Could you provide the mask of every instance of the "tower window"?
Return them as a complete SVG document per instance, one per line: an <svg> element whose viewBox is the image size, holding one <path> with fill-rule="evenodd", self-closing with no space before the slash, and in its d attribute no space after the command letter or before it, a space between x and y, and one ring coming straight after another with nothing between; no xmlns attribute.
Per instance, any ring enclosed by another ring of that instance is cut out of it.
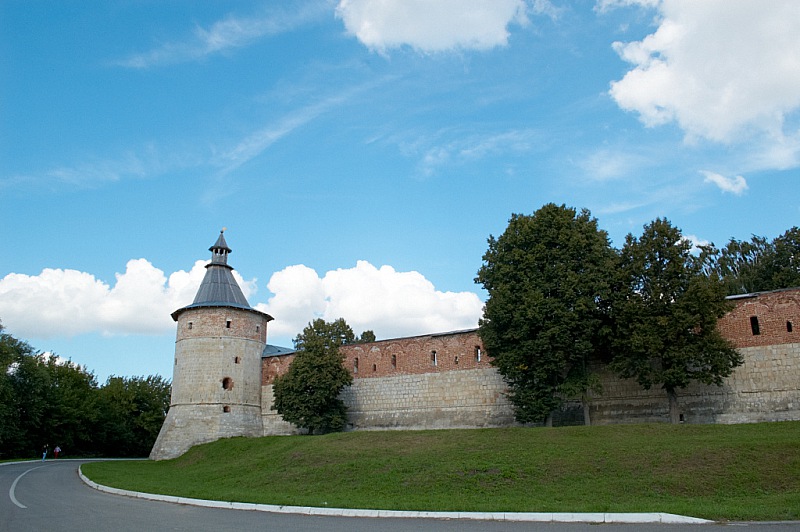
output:
<svg viewBox="0 0 800 532"><path fill-rule="evenodd" d="M397 360L396 355L392 355L391 360L391 365L393 369L396 369L397 365Z"/></svg>
<svg viewBox="0 0 800 532"><path fill-rule="evenodd" d="M750 322L751 330L753 335L760 335L760 330L758 318L757 316L751 316L750 318Z"/></svg>
<svg viewBox="0 0 800 532"><path fill-rule="evenodd" d="M377 370L377 365L375 364L373 364L372 368L373 372L376 372Z"/></svg>
<svg viewBox="0 0 800 532"><path fill-rule="evenodd" d="M457 365L458 365L459 361L459 357L457 354L454 358L454 364Z"/></svg>
<svg viewBox="0 0 800 532"><path fill-rule="evenodd" d="M234 363L237 364L241 363L240 362L240 357L236 356L234 359Z"/></svg>
<svg viewBox="0 0 800 532"><path fill-rule="evenodd" d="M260 332L260 325L256 325L256 331L257 333Z"/></svg>
<svg viewBox="0 0 800 532"><path fill-rule="evenodd" d="M793 332L793 325L791 321L787 321L786 324L786 329L789 333Z"/></svg>
<svg viewBox="0 0 800 532"><path fill-rule="evenodd" d="M475 358L476 362L480 362L482 354L480 346L475 346Z"/></svg>
<svg viewBox="0 0 800 532"><path fill-rule="evenodd" d="M357 357L354 359L354 363L353 370L354 374L356 374L358 373L359 365L359 360Z"/></svg>
<svg viewBox="0 0 800 532"><path fill-rule="evenodd" d="M226 328L230 329L231 327L231 322L232 324L231 320L227 320L226 323Z"/></svg>
<svg viewBox="0 0 800 532"><path fill-rule="evenodd" d="M431 362L433 366L437 366L438 364L437 352L434 350L432 351L431 352Z"/></svg>
<svg viewBox="0 0 800 532"><path fill-rule="evenodd" d="M223 405L223 412L226 413L230 413L230 406L225 405L224 407Z"/></svg>
<svg viewBox="0 0 800 532"><path fill-rule="evenodd" d="M193 322L189 321L191 322L188 322L188 328L190 331L193 327Z"/></svg>
<svg viewBox="0 0 800 532"><path fill-rule="evenodd" d="M222 386L224 390L231 390L233 387L233 380L229 377L224 377L222 381Z"/></svg>

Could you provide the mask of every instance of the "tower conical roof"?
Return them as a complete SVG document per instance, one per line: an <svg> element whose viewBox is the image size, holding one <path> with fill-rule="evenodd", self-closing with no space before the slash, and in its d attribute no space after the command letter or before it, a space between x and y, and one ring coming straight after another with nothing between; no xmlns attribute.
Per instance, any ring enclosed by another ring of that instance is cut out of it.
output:
<svg viewBox="0 0 800 532"><path fill-rule="evenodd" d="M206 265L206 273L192 304L182 308L172 313L173 319L177 320L177 316L185 309L200 307L233 307L260 312L251 308L241 289L232 274L233 268L227 264L227 255L232 252L225 241L223 229L214 245L209 248L212 253L212 258L210 263Z"/></svg>

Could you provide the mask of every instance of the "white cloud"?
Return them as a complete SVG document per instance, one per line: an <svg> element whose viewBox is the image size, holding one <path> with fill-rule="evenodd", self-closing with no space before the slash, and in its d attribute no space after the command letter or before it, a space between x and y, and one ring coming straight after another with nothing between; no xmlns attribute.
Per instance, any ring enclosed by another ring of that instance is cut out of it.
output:
<svg viewBox="0 0 800 532"><path fill-rule="evenodd" d="M691 243L692 247L691 252L696 254L700 252L700 246L707 246L711 244L709 240L702 239L693 234L683 235L683 240Z"/></svg>
<svg viewBox="0 0 800 532"><path fill-rule="evenodd" d="M386 264L378 268L365 261L358 261L354 268L331 270L321 277L312 269L302 265L290 266L274 274L267 286L276 296L255 307L277 318L270 325L270 336L293 337L315 318L322 318L328 321L343 317L357 334L367 329L373 330L380 339L476 327L482 312L483 304L474 292L438 292L431 282L418 272L398 272Z"/></svg>
<svg viewBox="0 0 800 532"><path fill-rule="evenodd" d="M704 182L712 183L718 187L724 192L729 192L737 195L741 195L749 188L745 179L742 175L728 178L720 174L708 171L699 172L705 176Z"/></svg>
<svg viewBox="0 0 800 532"><path fill-rule="evenodd" d="M734 142L755 132L777 140L783 139L785 121L800 108L800 11L795 0L774 0L766 4L754 1L732 0L664 0L660 2L621 0L602 0L598 5L601 10L622 5L658 6L658 29L640 41L614 44L614 50L634 67L622 79L611 84L610 94L621 108L638 113L642 122L649 126L675 122L685 131L689 139L701 137L721 142Z"/></svg>
<svg viewBox="0 0 800 532"><path fill-rule="evenodd" d="M294 5L284 11L275 11L258 16L240 17L230 15L206 28L196 25L191 38L181 41L168 42L149 51L132 55L115 63L120 66L141 69L158 65L200 60L210 55L232 49L244 47L262 38L287 32L328 12L329 8L326 1L319 2L304 2L300 6Z"/></svg>
<svg viewBox="0 0 800 532"><path fill-rule="evenodd" d="M167 334L175 330L170 313L192 302L205 273L207 261L197 260L190 271L177 271L168 276L145 259L128 261L125 273L118 273L113 287L89 273L74 270L45 269L39 275L9 274L0 280L0 319L9 332L20 337L41 338L97 333L109 335L128 334ZM267 286L274 295L268 301L253 307L277 318L270 325L270 337L292 338L316 317L329 321L343 317L357 333L370 328L383 338L476 327L484 305L474 292L440 292L418 272L398 272L388 265L377 268L361 260L354 268L329 271L322 278L312 269L302 265L290 266L273 274ZM256 290L256 280L246 281L234 270L234 276L250 302Z"/></svg>
<svg viewBox="0 0 800 532"><path fill-rule="evenodd" d="M509 37L508 27L512 22L523 26L529 24L528 11L554 16L558 13L547 0L537 0L530 5L524 0L360 0L341 0L336 9L336 16L343 20L346 30L369 48L380 53L406 45L422 52L437 52L461 49L485 50L506 45Z"/></svg>
<svg viewBox="0 0 800 532"><path fill-rule="evenodd" d="M23 274L11 273L0 279L0 317L5 327L22 337L39 337L70 336L93 332L108 334L164 334L174 328L170 313L192 302L204 275L206 261L197 261L190 271L178 271L167 277L144 258L128 261L125 273L118 273L113 288L90 273L67 269L45 269L38 275L31 276ZM253 290L255 284L243 280L235 271L234 273L246 296Z"/></svg>

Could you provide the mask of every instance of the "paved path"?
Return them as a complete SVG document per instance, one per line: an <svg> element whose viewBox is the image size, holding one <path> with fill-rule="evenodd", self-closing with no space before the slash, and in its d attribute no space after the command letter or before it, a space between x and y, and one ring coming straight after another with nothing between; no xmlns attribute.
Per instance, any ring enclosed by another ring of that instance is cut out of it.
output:
<svg viewBox="0 0 800 532"><path fill-rule="evenodd" d="M111 494L93 489L80 480L77 469L82 461L41 461L8 464L0 468L0 531L75 531L79 530L122 531L165 530L191 531L214 530L285 530L337 532L434 530L447 531L524 531L583 532L706 530L715 525L619 524L604 524L598 530L597 525L581 523L549 523L439 519L340 517L301 515L202 507L148 500ZM751 531L778 532L798 531L798 523L768 524L740 524Z"/></svg>

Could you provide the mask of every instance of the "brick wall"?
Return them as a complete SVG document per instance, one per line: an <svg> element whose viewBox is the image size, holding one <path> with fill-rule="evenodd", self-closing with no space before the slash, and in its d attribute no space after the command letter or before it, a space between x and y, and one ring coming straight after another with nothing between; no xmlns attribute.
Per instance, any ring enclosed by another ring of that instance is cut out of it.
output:
<svg viewBox="0 0 800 532"><path fill-rule="evenodd" d="M355 429L400 428L440 428L462 426L494 426L513 424L510 407L504 395L505 385L491 365L476 330L395 339L343 347L344 365L355 375L354 384L341 394L350 410L350 426ZM721 333L733 342L744 358L744 362L720 387L694 384L678 392L680 408L686 423L733 423L800 419L800 332L794 328L800 324L800 288L757 294L731 300L736 307L718 322ZM668 400L662 388L643 390L633 379L620 379L598 365L597 370L604 392L591 398L590 413L593 424L669 421ZM290 356L265 358L262 363L262 395L265 432L285 433L294 429L269 410L272 401L271 384L275 376L285 373L291 361ZM754 333L754 316L757 321L759 335ZM482 359L476 360L476 347L480 349ZM436 351L436 365L431 355Z"/></svg>

